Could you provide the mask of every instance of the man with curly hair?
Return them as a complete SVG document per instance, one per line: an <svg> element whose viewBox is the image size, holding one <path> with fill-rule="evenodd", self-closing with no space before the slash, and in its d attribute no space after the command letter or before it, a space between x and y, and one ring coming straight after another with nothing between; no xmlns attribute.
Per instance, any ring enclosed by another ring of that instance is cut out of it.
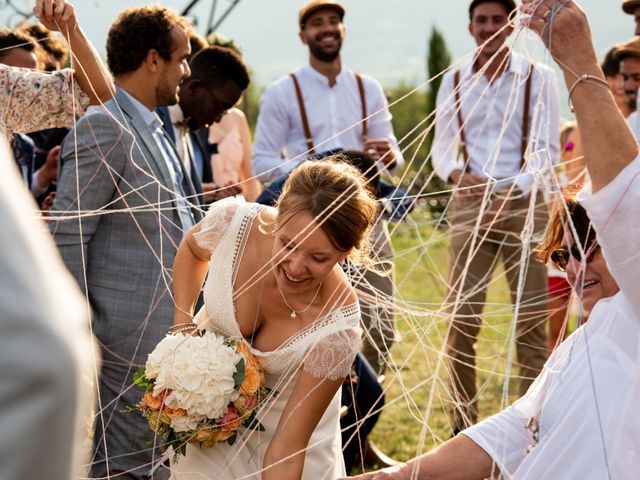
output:
<svg viewBox="0 0 640 480"><path fill-rule="evenodd" d="M53 207L56 213L49 225L65 262L85 293L93 312L93 331L100 343L104 361L99 378L98 413L94 438L94 450L90 476L94 478L114 477L146 480L153 465L160 457L159 443L141 415L122 413L137 404L143 392L131 385L133 374L164 335L172 320L171 269L176 249L183 235L201 216L190 201L196 193L155 111L158 106L175 104L178 100L179 84L191 73L187 61L190 54L188 27L175 12L157 5L126 9L112 24L107 39L107 61L118 88L114 98L89 112L63 142L58 192ZM153 478L166 478L168 473L158 470Z"/></svg>

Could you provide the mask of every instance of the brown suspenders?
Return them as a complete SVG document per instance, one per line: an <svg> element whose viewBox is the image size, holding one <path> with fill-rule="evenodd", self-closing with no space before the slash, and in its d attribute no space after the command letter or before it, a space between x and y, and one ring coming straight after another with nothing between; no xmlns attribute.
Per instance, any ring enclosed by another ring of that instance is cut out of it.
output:
<svg viewBox="0 0 640 480"><path fill-rule="evenodd" d="M310 130L302 93L300 88L299 83L294 73L290 73L290 77L292 78L296 92L297 99L299 106L305 138L307 145L308 153L313 154L315 153L314 148L314 144L312 136Z"/></svg>
<svg viewBox="0 0 640 480"><path fill-rule="evenodd" d="M521 169L523 169L525 162L525 155L529 138L529 112L530 106L531 86L534 68L534 63L529 66L525 87L524 105L523 114L523 120L522 125L523 131L521 143Z"/></svg>
<svg viewBox="0 0 640 480"><path fill-rule="evenodd" d="M363 143L368 137L367 111L366 98L365 94L363 81L361 75L357 73L354 73L357 83L360 97L361 101L362 113L362 131Z"/></svg>
<svg viewBox="0 0 640 480"><path fill-rule="evenodd" d="M463 156L464 164L463 171L466 172L468 168L469 160L468 152L466 146L466 139L463 120L461 111L460 92L460 70L456 70L454 74L454 86L455 104L457 112L457 117L459 129L460 139L460 149Z"/></svg>
<svg viewBox="0 0 640 480"><path fill-rule="evenodd" d="M525 86L523 118L522 120L523 130L521 145L521 169L524 167L526 150L529 138L529 119L530 103L532 79L535 66L531 64L528 71ZM460 92L460 70L456 70L454 74L454 89L455 103L457 111L457 117L460 135L460 148L464 162L463 170L467 172L469 161L469 157L466 145L466 138L464 128L464 124L461 111Z"/></svg>
<svg viewBox="0 0 640 480"><path fill-rule="evenodd" d="M289 73L293 81L300 112L305 139L307 145L308 153L313 155L315 152L313 138L310 129L301 89L295 73ZM367 113L366 99L363 80L360 74L354 73L356 80L360 97L362 110L362 131L363 141L367 139L368 134Z"/></svg>

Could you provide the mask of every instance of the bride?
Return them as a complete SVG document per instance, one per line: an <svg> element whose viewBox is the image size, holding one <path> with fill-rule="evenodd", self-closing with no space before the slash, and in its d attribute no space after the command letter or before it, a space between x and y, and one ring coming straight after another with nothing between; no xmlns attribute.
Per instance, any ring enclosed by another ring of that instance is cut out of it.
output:
<svg viewBox="0 0 640 480"><path fill-rule="evenodd" d="M334 479L344 474L339 425L340 387L349 370L360 343L360 313L355 292L339 264L348 258L355 263L366 261L369 228L376 217L376 203L367 190L364 180L356 169L342 162L325 160L303 163L288 179L276 208L262 206L234 198L226 199L212 205L205 219L186 234L178 250L173 271L175 305L174 326L194 321L200 328L246 339L265 371L267 386L273 389L270 397L259 409L258 418L265 431L244 431L233 445L219 443L212 449L188 444L186 455L172 464L172 478L177 479ZM204 305L192 321L192 317L201 287L204 295Z"/></svg>

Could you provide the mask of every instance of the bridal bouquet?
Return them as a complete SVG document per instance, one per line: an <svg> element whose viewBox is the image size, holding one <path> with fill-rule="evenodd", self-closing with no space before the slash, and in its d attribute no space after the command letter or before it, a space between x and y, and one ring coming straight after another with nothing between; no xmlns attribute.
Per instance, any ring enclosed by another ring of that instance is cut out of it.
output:
<svg viewBox="0 0 640 480"><path fill-rule="evenodd" d="M152 430L163 437L168 445L173 447L175 457L186 452L186 444L191 443L210 448L218 442L234 443L240 427L264 430L255 418L256 409L270 392L265 386L264 374L256 358L250 353L248 345L243 340L235 338L224 338L209 332L200 332L195 336L181 334L169 335L163 339L149 356L146 365L134 374L134 383L147 389L138 408L148 421Z"/></svg>

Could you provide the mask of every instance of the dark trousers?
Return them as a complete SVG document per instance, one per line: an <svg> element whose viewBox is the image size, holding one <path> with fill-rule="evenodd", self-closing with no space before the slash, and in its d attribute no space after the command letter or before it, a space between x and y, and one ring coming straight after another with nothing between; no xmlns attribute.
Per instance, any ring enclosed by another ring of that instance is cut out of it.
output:
<svg viewBox="0 0 640 480"><path fill-rule="evenodd" d="M381 408L384 404L384 393L373 368L359 352L354 362L354 370L358 380L354 384L347 379L342 388L342 405L348 407L347 414L340 420L342 432L343 454L347 473L351 472L355 467L362 465L362 454L367 443L368 434L374 427L379 417Z"/></svg>

